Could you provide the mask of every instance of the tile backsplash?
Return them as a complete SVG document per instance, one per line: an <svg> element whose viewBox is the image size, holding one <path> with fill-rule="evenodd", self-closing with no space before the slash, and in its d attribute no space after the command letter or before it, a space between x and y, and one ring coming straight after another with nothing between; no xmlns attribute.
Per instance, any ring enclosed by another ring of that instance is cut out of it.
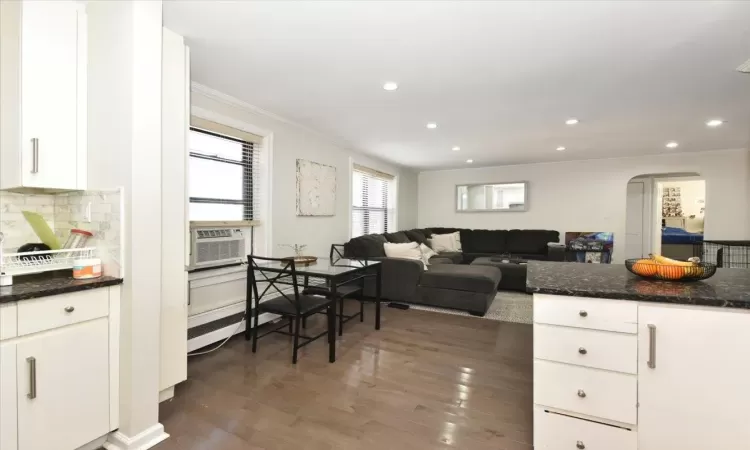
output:
<svg viewBox="0 0 750 450"><path fill-rule="evenodd" d="M121 271L121 225L122 189L104 190L60 193L56 194L22 194L0 191L0 230L4 235L3 249L7 252L14 252L20 245L40 241L22 214L24 210L36 212L42 215L63 245L69 236L71 229L77 228L92 232L93 237L87 242L87 246L97 248L98 257L102 259L104 273L108 275L119 276Z"/></svg>

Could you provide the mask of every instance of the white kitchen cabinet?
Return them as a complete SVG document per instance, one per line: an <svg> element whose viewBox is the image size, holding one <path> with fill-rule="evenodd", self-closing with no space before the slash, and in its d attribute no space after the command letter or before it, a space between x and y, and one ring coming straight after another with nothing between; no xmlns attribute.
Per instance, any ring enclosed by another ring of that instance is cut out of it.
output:
<svg viewBox="0 0 750 450"><path fill-rule="evenodd" d="M750 340L750 312L734 309L643 304L639 303L639 411L638 430L639 450L660 450L669 449L692 450L733 450L750 446L750 428L747 424L746 408L750 401L748 378L750 371L750 354L744 347Z"/></svg>
<svg viewBox="0 0 750 450"><path fill-rule="evenodd" d="M52 449L74 449L109 432L109 375L108 322L105 317L95 320L39 334L16 345L16 359L19 450Z"/></svg>
<svg viewBox="0 0 750 450"><path fill-rule="evenodd" d="M14 189L81 190L86 188L87 128L87 23L84 4L70 0L24 0L16 2L0 2L0 114L0 189Z"/></svg>
<svg viewBox="0 0 750 450"><path fill-rule="evenodd" d="M3 305L3 324L16 323L19 331L0 335L0 414L0 450L47 450L51 449L72 450L99 439L118 427L119 391L119 286L113 286L26 300ZM101 306L91 309L95 302L100 302Z"/></svg>

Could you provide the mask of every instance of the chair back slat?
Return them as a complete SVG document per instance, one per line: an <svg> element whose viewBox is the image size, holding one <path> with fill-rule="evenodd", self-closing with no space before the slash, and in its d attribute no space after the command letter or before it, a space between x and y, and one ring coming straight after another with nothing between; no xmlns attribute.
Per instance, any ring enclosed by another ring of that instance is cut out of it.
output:
<svg viewBox="0 0 750 450"><path fill-rule="evenodd" d="M300 308L299 284L294 259L280 258L262 257L254 255L248 255L248 283L252 283L252 289L248 285L248 294L252 291L254 303L254 307L257 308L261 300L272 288L293 306L299 314ZM291 296L277 285L289 286L281 282L291 277L293 292ZM259 264L259 262L268 262L277 263L281 266L272 270ZM259 295L258 283L268 283ZM260 280L256 273L263 277Z"/></svg>

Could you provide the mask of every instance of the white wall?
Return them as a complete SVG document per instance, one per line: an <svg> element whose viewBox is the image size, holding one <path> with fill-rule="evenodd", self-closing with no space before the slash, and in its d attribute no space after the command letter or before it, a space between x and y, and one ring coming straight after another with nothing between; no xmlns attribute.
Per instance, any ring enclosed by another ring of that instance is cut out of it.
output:
<svg viewBox="0 0 750 450"><path fill-rule="evenodd" d="M317 256L327 256L332 243L343 243L349 239L350 229L351 181L350 170L352 162L397 176L397 230L416 227L417 174L412 171L367 157L347 149L343 146L321 135L259 110L238 100L202 88L193 90L191 105L271 132L273 145L270 164L271 176L271 201L269 206L271 219L271 241L268 249L272 255L289 255L290 249L279 248L277 244L308 244L306 253ZM296 160L299 158L333 166L337 168L337 194L335 215L331 217L296 217ZM261 216L260 221L267 223L267 218Z"/></svg>
<svg viewBox="0 0 750 450"><path fill-rule="evenodd" d="M88 92L88 189L110 189L117 186L124 187L123 236L124 248L122 254L124 277L121 306L119 431L110 437L111 448L143 448L166 437L158 420L161 276L161 80L162 20L161 1L139 1L135 2L87 2L89 31Z"/></svg>
<svg viewBox="0 0 750 450"><path fill-rule="evenodd" d="M615 233L614 261L621 261L624 250L626 187L631 178L644 174L697 173L706 181L706 212L705 235L707 239L746 239L750 237L750 226L746 220L750 206L750 154L746 149L598 160L565 162L423 172L419 174L418 199L419 227L437 226L498 229L554 229L563 234L567 231L610 231ZM529 181L529 210L525 212L475 213L456 213L455 208L455 185L460 184L524 181Z"/></svg>

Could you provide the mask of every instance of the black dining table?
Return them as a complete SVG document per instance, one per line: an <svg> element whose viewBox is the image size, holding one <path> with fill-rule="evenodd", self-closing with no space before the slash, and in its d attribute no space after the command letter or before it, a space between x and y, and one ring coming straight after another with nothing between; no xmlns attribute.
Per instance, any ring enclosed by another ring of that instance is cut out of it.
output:
<svg viewBox="0 0 750 450"><path fill-rule="evenodd" d="M337 288L343 284L349 283L361 278L374 277L376 289L375 298L376 311L375 316L375 329L380 330L381 310L381 286L382 266L380 261L339 258L320 258L311 264L295 264L295 272L298 277L303 276L306 284L309 278L324 280L333 298L337 298ZM266 272L270 272L286 274L291 274L290 266L281 265L277 262L271 261L257 261L256 266ZM335 358L335 345L330 345L331 358ZM359 315L345 317L348 320Z"/></svg>

